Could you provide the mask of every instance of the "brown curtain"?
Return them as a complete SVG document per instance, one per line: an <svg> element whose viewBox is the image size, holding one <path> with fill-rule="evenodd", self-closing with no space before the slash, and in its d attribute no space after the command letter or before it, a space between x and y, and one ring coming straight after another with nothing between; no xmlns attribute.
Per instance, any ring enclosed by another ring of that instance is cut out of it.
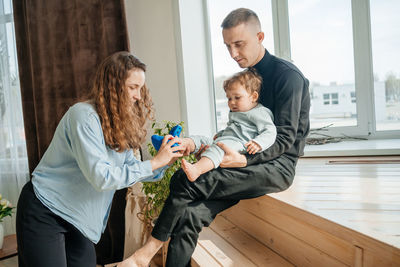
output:
<svg viewBox="0 0 400 267"><path fill-rule="evenodd" d="M68 108L80 98L88 93L89 82L98 64L107 56L117 51L129 51L129 45L123 0L14 0L13 4L19 71L29 165L30 174L37 165L49 144L59 121ZM126 189L117 192L114 198L108 225L96 249L98 263L102 264L122 260L124 245L125 219L124 218Z"/></svg>
<svg viewBox="0 0 400 267"><path fill-rule="evenodd" d="M98 64L107 56L117 51L129 50L129 44L125 17L124 0L14 0L13 5L20 80L26 138L30 173L35 168L48 146L59 121L69 107L88 92L88 84Z"/></svg>

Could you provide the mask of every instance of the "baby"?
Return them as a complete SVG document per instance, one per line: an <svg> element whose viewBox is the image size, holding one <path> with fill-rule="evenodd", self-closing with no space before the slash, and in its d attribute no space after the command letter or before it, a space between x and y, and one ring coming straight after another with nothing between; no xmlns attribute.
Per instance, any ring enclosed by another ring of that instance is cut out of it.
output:
<svg viewBox="0 0 400 267"><path fill-rule="evenodd" d="M182 167L189 180L193 182L202 174L207 172L219 166L224 155L224 151L215 143L220 142L239 152L253 154L261 152L268 148L275 142L276 136L276 128L273 122L273 114L269 109L258 103L258 99L261 88L262 78L252 69L247 69L236 74L224 82L223 86L228 100L228 105L230 109L229 120L226 129L219 131L214 137L214 141L210 138L202 136L192 136L185 138L187 142L193 141L195 148L193 152L197 152L202 144L211 146L201 155L201 159L192 165L182 158Z"/></svg>

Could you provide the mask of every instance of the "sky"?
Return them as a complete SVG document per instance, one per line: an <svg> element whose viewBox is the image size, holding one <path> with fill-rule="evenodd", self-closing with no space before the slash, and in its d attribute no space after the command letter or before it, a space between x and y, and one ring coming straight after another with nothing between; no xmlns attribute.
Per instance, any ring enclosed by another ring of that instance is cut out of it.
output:
<svg viewBox="0 0 400 267"><path fill-rule="evenodd" d="M351 4L351 0L288 0L289 14L290 39L292 60L311 81L326 85L332 82L340 84L354 83L354 64ZM393 72L400 78L400 27L394 25L400 25L400 0L370 0L372 52L374 72L380 80L384 80L388 72ZM259 16L265 36L264 46L274 54L272 25L271 4L269 0L208 0L211 38L215 76L228 75L241 70L231 58L223 42L220 24L226 15L232 10L239 7L246 7L255 11Z"/></svg>

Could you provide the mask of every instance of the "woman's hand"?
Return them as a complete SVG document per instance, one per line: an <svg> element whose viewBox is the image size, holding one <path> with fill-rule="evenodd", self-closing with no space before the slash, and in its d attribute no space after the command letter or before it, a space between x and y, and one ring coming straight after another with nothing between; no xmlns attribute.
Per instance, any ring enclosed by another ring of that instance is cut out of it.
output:
<svg viewBox="0 0 400 267"><path fill-rule="evenodd" d="M166 135L163 140L159 150L155 157L151 160L150 161L152 166L152 170L154 170L164 166L172 162L178 158L183 156L183 151L185 151L187 147L181 145L182 141L178 140L180 138L174 138L170 135ZM176 142L179 146L172 147ZM170 140L169 142L167 141Z"/></svg>
<svg viewBox="0 0 400 267"><path fill-rule="evenodd" d="M194 141L190 138L177 138L181 143L181 145L186 149L183 151L183 155L185 156L189 155L195 150L195 146Z"/></svg>
<svg viewBox="0 0 400 267"><path fill-rule="evenodd" d="M225 143L218 142L217 144L220 148L224 150L225 154L219 167L226 168L245 167L247 164L247 160L245 156L234 150L233 150L224 144Z"/></svg>

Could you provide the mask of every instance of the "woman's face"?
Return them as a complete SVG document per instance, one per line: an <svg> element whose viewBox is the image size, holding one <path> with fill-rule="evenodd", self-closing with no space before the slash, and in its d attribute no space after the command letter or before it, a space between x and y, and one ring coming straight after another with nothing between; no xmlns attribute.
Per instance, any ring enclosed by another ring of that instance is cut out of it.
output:
<svg viewBox="0 0 400 267"><path fill-rule="evenodd" d="M141 99L141 97L140 93L141 89L144 85L145 81L145 74L143 70L139 69L133 69L129 71L128 76L128 77L125 82L125 88L127 91L129 97L132 101L132 103L134 103L139 100Z"/></svg>

